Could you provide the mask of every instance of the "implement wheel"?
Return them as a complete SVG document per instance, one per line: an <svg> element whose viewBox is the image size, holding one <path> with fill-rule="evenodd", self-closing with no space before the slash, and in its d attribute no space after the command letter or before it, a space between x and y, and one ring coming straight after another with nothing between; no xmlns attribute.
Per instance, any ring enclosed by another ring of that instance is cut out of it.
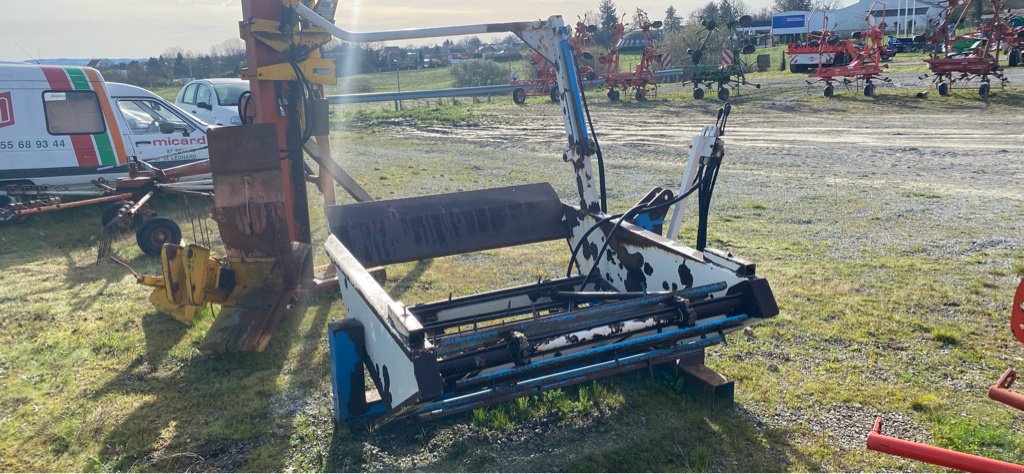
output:
<svg viewBox="0 0 1024 474"><path fill-rule="evenodd" d="M526 99L526 91L522 88L516 88L512 94L513 101L517 104L521 104L525 103Z"/></svg>
<svg viewBox="0 0 1024 474"><path fill-rule="evenodd" d="M1021 55L1021 51L1017 49L1012 49L1008 55L1007 60L1007 65L1010 67L1014 67L1020 65Z"/></svg>
<svg viewBox="0 0 1024 474"><path fill-rule="evenodd" d="M136 232L137 243L145 255L156 256L160 255L162 247L166 242L176 245L181 244L181 231L179 226L172 220L165 217L156 216L145 220Z"/></svg>
<svg viewBox="0 0 1024 474"><path fill-rule="evenodd" d="M824 88L823 94L825 98L830 98L834 96L834 86L830 84Z"/></svg>
<svg viewBox="0 0 1024 474"><path fill-rule="evenodd" d="M620 100L620 92L614 89L612 89L608 91L607 96L609 100L614 102Z"/></svg>
<svg viewBox="0 0 1024 474"><path fill-rule="evenodd" d="M944 97L949 95L950 91L950 88L949 83L944 82L940 82L937 86L937 88L939 95Z"/></svg>
<svg viewBox="0 0 1024 474"><path fill-rule="evenodd" d="M719 100L724 102L728 100L730 95L730 92L728 88L724 86L720 86L718 89L717 94Z"/></svg>
<svg viewBox="0 0 1024 474"><path fill-rule="evenodd" d="M869 97L873 97L875 92L875 85L870 83L865 85L863 92L864 96Z"/></svg>
<svg viewBox="0 0 1024 474"><path fill-rule="evenodd" d="M648 100L646 98L646 90L642 89L638 89L635 93L634 97L636 101L640 102Z"/></svg>
<svg viewBox="0 0 1024 474"><path fill-rule="evenodd" d="M130 208L134 204L126 200L119 200L105 207L102 212L101 217L101 224L105 229L112 222L119 218L119 211L123 208ZM137 213L133 218L131 224L131 229L136 229L141 225L143 218ZM122 232L129 230L119 223L118 226Z"/></svg>
<svg viewBox="0 0 1024 474"><path fill-rule="evenodd" d="M552 84L549 94L551 102L558 103L560 99L559 98L559 93L557 85Z"/></svg>
<svg viewBox="0 0 1024 474"><path fill-rule="evenodd" d="M990 91L990 84L986 82L985 82L981 84L980 85L978 91L980 97L985 98L989 97Z"/></svg>
<svg viewBox="0 0 1024 474"><path fill-rule="evenodd" d="M696 99L703 99L705 93L704 89L698 87L693 90L693 98Z"/></svg>

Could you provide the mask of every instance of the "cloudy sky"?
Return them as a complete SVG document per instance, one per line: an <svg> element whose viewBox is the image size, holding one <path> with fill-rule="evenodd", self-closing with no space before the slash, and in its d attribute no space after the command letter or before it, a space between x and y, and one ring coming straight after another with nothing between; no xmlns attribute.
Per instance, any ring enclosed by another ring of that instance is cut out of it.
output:
<svg viewBox="0 0 1024 474"><path fill-rule="evenodd" d="M35 58L147 57L161 54L173 47L205 53L213 46L238 36L237 22L241 19L240 0L2 0L3 16L0 20L0 60L17 61ZM341 0L336 24L348 30L375 30L490 22L529 20L560 14L571 20L585 10L596 10L600 0L386 0ZM684 16L707 0L615 0L620 14L638 7L644 8L655 18L661 18L666 8L671 4ZM753 10L769 4L772 0L744 0Z"/></svg>

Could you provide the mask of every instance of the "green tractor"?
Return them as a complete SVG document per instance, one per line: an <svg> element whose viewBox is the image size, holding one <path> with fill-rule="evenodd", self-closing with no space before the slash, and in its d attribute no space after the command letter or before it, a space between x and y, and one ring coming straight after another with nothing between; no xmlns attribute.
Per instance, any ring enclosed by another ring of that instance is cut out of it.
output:
<svg viewBox="0 0 1024 474"><path fill-rule="evenodd" d="M747 82L745 75L746 64L741 60L741 54L746 55L754 53L757 49L751 44L743 44L735 28L749 26L752 20L749 15L745 15L721 25L713 20L705 19L700 22L706 33L699 48L686 50L692 62L692 75L688 81L694 85L693 96L696 100L705 97L705 89L710 90L717 85L717 98L722 101L727 101L730 96L730 88L735 89L742 85L750 85L760 89L760 84ZM719 48L722 54L717 54Z"/></svg>

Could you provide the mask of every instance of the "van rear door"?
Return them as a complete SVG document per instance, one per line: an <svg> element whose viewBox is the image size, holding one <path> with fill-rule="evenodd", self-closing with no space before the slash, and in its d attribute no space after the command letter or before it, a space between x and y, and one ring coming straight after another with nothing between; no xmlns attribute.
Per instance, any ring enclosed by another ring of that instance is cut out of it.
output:
<svg viewBox="0 0 1024 474"><path fill-rule="evenodd" d="M155 163L177 161L192 161L208 156L205 150L207 144L205 131L197 127L183 116L180 110L176 110L159 100L148 98L118 98L116 104L127 126L126 142L134 151L135 156L141 160Z"/></svg>

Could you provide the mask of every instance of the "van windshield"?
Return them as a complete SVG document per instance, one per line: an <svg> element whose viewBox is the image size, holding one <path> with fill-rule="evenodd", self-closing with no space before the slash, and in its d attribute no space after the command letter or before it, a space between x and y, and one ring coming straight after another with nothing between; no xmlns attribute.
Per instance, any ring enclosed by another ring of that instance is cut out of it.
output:
<svg viewBox="0 0 1024 474"><path fill-rule="evenodd" d="M237 84L218 84L214 85L218 99L219 106L233 106L238 105L239 98L243 92L249 91L249 85L246 83L241 83Z"/></svg>

